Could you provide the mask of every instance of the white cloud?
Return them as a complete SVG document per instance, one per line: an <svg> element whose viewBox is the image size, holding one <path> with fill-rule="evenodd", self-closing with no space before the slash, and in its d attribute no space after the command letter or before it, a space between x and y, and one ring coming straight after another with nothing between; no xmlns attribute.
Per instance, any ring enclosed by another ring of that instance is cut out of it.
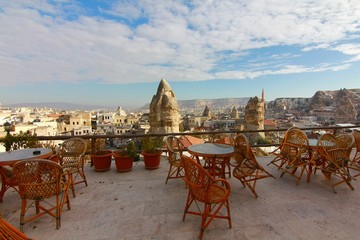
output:
<svg viewBox="0 0 360 240"><path fill-rule="evenodd" d="M346 62L353 62L360 61L360 44L341 44L334 48L334 50L336 50L342 53L347 55L351 55L352 57L351 59Z"/></svg>
<svg viewBox="0 0 360 240"><path fill-rule="evenodd" d="M338 61L327 67L322 67L322 61L311 67L290 62L297 56L318 49L335 50L353 58L349 61L360 61L360 44L351 43L357 36L360 26L360 4L355 0L335 0L329 1L293 0L289 1L275 0L241 1L237 0L189 1L168 0L114 1L111 9L97 8L101 14L128 19L131 24L142 18L149 18L140 25L126 25L124 21L105 19L102 15L92 16L75 1L59 1L55 4L40 0L36 1L16 1L0 2L0 70L2 74L0 84L55 81L74 82L93 80L115 83L142 82L158 81L162 77L171 80L193 81L219 78L234 79L252 78L270 74L284 74L317 71L329 71L351 67ZM296 54L288 52L272 53L273 61L264 62L259 60L249 61L242 57L258 59L259 49L279 46L301 46L303 51ZM220 70L219 65L224 61L229 61L229 69L246 64L254 68L237 70L239 69ZM71 15L67 10L72 8ZM345 45L343 41L351 42Z"/></svg>

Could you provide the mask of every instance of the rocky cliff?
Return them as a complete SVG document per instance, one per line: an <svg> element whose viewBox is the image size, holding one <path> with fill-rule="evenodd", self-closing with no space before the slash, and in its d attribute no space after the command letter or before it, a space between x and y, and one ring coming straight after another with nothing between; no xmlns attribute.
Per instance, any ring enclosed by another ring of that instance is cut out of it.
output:
<svg viewBox="0 0 360 240"><path fill-rule="evenodd" d="M339 89L341 90L329 91L317 91L312 98L278 98L267 103L266 106L267 114L280 114L286 112L299 112L300 115L304 113L311 115L332 119L337 123L346 122L355 122L360 120L360 89Z"/></svg>

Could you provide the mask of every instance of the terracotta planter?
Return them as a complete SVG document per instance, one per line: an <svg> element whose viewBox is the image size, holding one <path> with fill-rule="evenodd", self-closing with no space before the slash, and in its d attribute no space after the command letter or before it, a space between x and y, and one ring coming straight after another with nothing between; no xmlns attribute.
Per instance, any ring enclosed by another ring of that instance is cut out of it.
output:
<svg viewBox="0 0 360 240"><path fill-rule="evenodd" d="M95 171L101 172L109 170L111 165L112 155L112 151L103 151L91 156L91 158L94 168Z"/></svg>
<svg viewBox="0 0 360 240"><path fill-rule="evenodd" d="M161 151L159 151L156 153L148 153L145 151L142 152L142 153L144 157L144 161L145 167L146 169L150 169L150 170L159 168L161 156Z"/></svg>
<svg viewBox="0 0 360 240"><path fill-rule="evenodd" d="M116 168L118 172L125 172L130 171L132 170L133 162L133 158L129 156L121 156L121 153L119 152L115 152L114 151L113 156L115 160Z"/></svg>

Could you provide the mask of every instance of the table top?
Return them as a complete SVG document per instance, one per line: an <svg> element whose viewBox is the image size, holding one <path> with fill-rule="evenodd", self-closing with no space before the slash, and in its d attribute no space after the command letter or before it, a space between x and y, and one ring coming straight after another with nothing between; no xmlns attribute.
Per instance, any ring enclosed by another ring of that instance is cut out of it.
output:
<svg viewBox="0 0 360 240"><path fill-rule="evenodd" d="M234 148L231 146L226 144L212 143L202 143L204 144L200 144L190 145L188 148L188 152L194 155L199 156L219 157L224 157L231 156L234 152Z"/></svg>
<svg viewBox="0 0 360 240"><path fill-rule="evenodd" d="M317 147L318 139L313 139L312 138L308 139L309 141L309 146L312 147Z"/></svg>
<svg viewBox="0 0 360 240"><path fill-rule="evenodd" d="M0 153L0 166L3 165L10 165L20 160L34 158L45 158L49 157L53 154L52 149L48 148L28 148L26 149L22 149ZM34 153L35 151L39 151L39 153L38 154Z"/></svg>

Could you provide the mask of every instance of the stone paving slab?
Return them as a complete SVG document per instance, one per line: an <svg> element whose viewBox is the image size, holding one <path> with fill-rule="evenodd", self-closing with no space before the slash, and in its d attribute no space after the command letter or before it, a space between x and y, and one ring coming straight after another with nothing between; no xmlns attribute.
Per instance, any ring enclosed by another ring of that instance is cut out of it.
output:
<svg viewBox="0 0 360 240"><path fill-rule="evenodd" d="M113 240L162 239L166 240L179 239L198 239L200 227L200 217L189 215L182 222L182 215L187 195L187 190L181 179L170 180L165 184L168 167L167 159L163 157L160 168L155 170L146 170L142 162L135 163L132 172L120 173L116 172L114 163L108 172L96 172L87 164L86 170L89 186L76 185L77 198L70 196L72 209L63 211L60 230L56 230L54 218L45 216L25 225L24 231L29 237L40 240L60 239ZM204 233L204 239L311 239L360 239L360 212L359 195L360 187L359 180L353 182L356 191L352 191L344 184L337 187L337 194L334 194L320 172L313 176L310 183L306 183L306 178L297 186L293 177L286 175L280 179L280 172L273 166L265 166L273 157L261 157L257 159L278 179L267 178L258 182L257 189L260 198L255 199L249 189L243 188L238 180L234 178L228 179L232 187L230 201L232 220L232 229L228 228L227 220L215 219ZM5 219L15 226L19 227L20 201L17 193L13 190L9 190L4 197L4 202L0 204L0 211Z"/></svg>

